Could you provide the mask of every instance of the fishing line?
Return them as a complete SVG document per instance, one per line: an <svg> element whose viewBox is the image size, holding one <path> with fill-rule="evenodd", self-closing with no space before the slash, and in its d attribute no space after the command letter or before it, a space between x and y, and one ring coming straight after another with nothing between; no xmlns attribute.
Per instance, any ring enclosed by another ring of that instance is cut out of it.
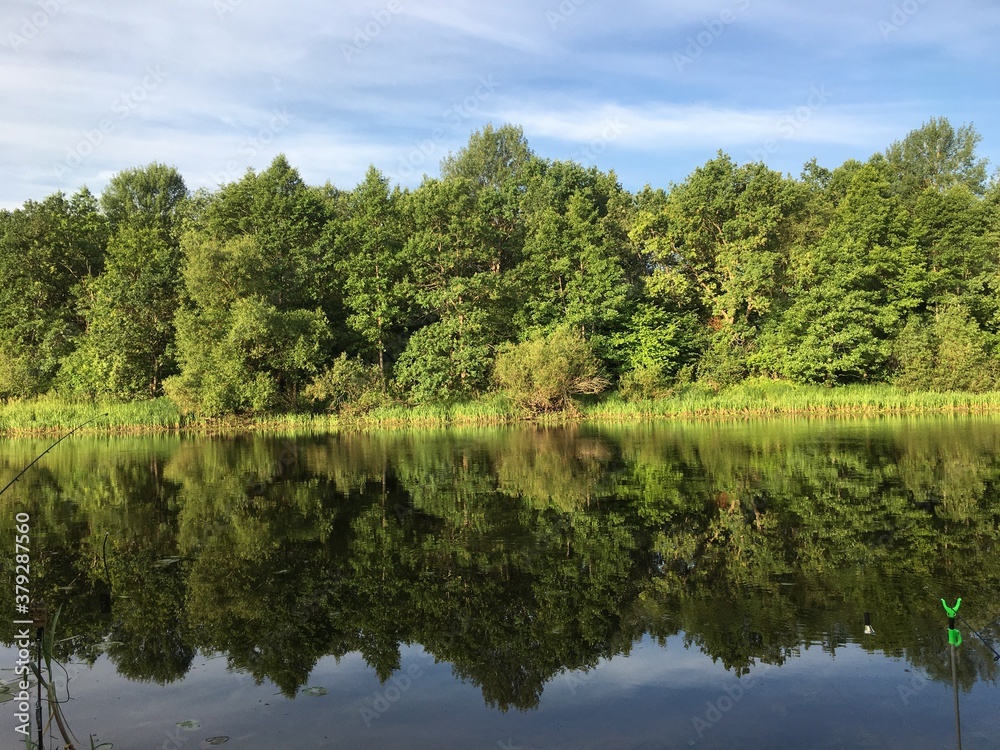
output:
<svg viewBox="0 0 1000 750"><path fill-rule="evenodd" d="M987 648L994 656L994 662L1000 662L1000 654L964 617L956 611L955 616L963 622L966 626ZM925 584L923 588L926 593L931 594L930 586ZM942 597L936 597L938 598L944 601Z"/></svg>
<svg viewBox="0 0 1000 750"><path fill-rule="evenodd" d="M17 481L37 462L60 443L67 438L83 427L103 417L107 416L107 412L77 426L57 440L16 475L0 492L0 496L10 488Z"/></svg>
<svg viewBox="0 0 1000 750"><path fill-rule="evenodd" d="M956 615L983 644L993 653L995 662L1000 661L1000 653L977 631L968 622L961 614L956 613Z"/></svg>

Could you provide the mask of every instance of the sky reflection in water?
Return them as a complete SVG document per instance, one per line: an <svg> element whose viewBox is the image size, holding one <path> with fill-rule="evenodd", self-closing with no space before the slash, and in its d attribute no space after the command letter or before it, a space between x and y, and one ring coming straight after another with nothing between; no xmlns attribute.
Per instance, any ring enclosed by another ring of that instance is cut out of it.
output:
<svg viewBox="0 0 1000 750"><path fill-rule="evenodd" d="M935 419L395 433L353 437L80 439L5 495L5 520L27 508L35 523L34 571L51 607L62 606L60 655L73 678L65 715L85 747L88 734L128 747L201 747L210 737L228 737L226 747L464 748L953 747L954 723L945 616L937 596L963 596L963 613L992 642L1000 597L1000 565L997 560L1000 423L987 419ZM959 671L965 747L1000 747L993 656L965 629ZM15 470L41 443L9 441L0 478ZM863 612L871 611L876 635L863 635ZM110 576L111 612L100 605Z"/></svg>

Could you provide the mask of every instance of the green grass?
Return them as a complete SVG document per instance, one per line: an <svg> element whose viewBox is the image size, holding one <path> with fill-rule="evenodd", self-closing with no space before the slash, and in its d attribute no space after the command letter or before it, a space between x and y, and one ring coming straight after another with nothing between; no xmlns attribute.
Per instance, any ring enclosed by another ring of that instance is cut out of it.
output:
<svg viewBox="0 0 1000 750"><path fill-rule="evenodd" d="M732 417L774 415L902 414L952 412L981 412L1000 411L1000 392L975 393L953 392L910 392L887 385L857 385L833 388L766 380L752 380L718 391L696 386L686 388L671 396L651 400L627 401L615 396L583 406L584 418L594 420L630 420L660 418Z"/></svg>
<svg viewBox="0 0 1000 750"><path fill-rule="evenodd" d="M92 420L97 420L87 427L87 431L114 432L139 432L177 429L185 425L185 420L175 406L167 398L125 403L74 403L52 397L44 396L33 399L11 401L0 405L0 434L32 434L63 431Z"/></svg>
<svg viewBox="0 0 1000 750"><path fill-rule="evenodd" d="M181 429L202 432L271 431L317 432L471 425L497 425L529 420L547 424L571 421L631 421L678 418L733 418L776 415L832 416L837 415L948 413L953 412L1000 412L1000 392L974 393L952 392L909 392L887 385L860 385L832 388L758 379L717 391L701 385L689 386L665 397L643 400L626 400L616 393L581 400L576 411L530 416L501 394L493 394L473 402L410 406L389 404L364 413L340 415L316 414L292 414L214 419L194 419L184 416L167 398L129 403L70 403L49 396L0 404L0 434L13 435L59 433L106 414L84 430L88 432L151 432Z"/></svg>

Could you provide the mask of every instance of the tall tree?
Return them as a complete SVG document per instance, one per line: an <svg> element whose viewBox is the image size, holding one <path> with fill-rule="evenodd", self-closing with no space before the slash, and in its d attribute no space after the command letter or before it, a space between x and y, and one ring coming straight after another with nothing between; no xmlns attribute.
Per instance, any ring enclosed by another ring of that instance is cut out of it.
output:
<svg viewBox="0 0 1000 750"><path fill-rule="evenodd" d="M772 309L775 297L780 296L788 262L788 241L800 196L790 182L761 164L736 165L729 156L722 153L695 171L683 184L674 186L656 215L645 211L638 218L644 250L653 265L647 287L651 297L667 311L696 312L710 333L700 368L704 377L723 382L744 377L759 321Z"/></svg>
<svg viewBox="0 0 1000 750"><path fill-rule="evenodd" d="M187 195L187 189L181 174L173 167L154 162L146 166L122 171L112 177L101 196L100 202L112 232L124 227L157 229L165 240L176 246L179 240L181 206Z"/></svg>
<svg viewBox="0 0 1000 750"><path fill-rule="evenodd" d="M86 327L77 349L65 359L58 378L59 387L71 392L93 394L124 399L147 398L161 395L163 379L175 373L174 342L174 317L178 304L180 251L167 241L159 228L121 225L108 244L103 274L90 278L82 306Z"/></svg>
<svg viewBox="0 0 1000 750"><path fill-rule="evenodd" d="M755 363L766 370L778 372L793 379L831 384L885 379L891 355L891 340L910 313L920 307L925 293L925 271L917 250L909 241L909 215L893 193L883 165L870 164L858 170L830 228L812 251L811 263L800 270L790 307L772 320L765 333Z"/></svg>
<svg viewBox="0 0 1000 750"><path fill-rule="evenodd" d="M505 339L510 319L504 303L510 296L506 277L496 269L494 248L483 242L482 222L473 190L465 178L453 178L447 181L427 180L407 201L413 229L404 249L414 290L415 320L421 327L412 334L397 364L397 378L417 398L423 400L467 395L483 389L487 384L495 345Z"/></svg>
<svg viewBox="0 0 1000 750"><path fill-rule="evenodd" d="M364 180L346 199L346 218L336 226L335 251L337 256L336 271L344 291L344 303L348 312L346 321L373 350L384 384L387 373L386 353L403 328L409 302L409 295L404 284L406 265L402 252L405 240L400 191L391 192L387 179L371 165Z"/></svg>
<svg viewBox="0 0 1000 750"><path fill-rule="evenodd" d="M96 198L85 188L69 198L59 192L40 202L28 201L23 208L8 213L0 225L0 397L27 396L43 392L49 388L64 356L71 352L84 325L77 306L87 280L101 271L107 236L107 224L99 212Z"/></svg>
<svg viewBox="0 0 1000 750"><path fill-rule="evenodd" d="M525 138L521 127L507 124L495 129L490 123L482 129L473 133L467 145L454 154L450 154L441 161L441 176L442 180L465 179L474 191L487 190L502 191L525 183L534 156Z"/></svg>
<svg viewBox="0 0 1000 750"><path fill-rule="evenodd" d="M959 298L972 311L980 310L978 317L983 317L983 298L991 296L992 278L998 268L995 239L989 236L989 204L977 197L968 186L959 183L942 190L929 185L917 196L913 210L912 240L922 255L928 271L927 303L935 306L947 298Z"/></svg>
<svg viewBox="0 0 1000 750"><path fill-rule="evenodd" d="M666 287L677 285L692 289L703 312L723 326L738 322L751 323L769 310L774 292L782 283L783 262L782 245L794 204L790 185L777 173L760 164L736 165L729 156L721 153L717 158L698 168L685 182L671 190L664 209L663 234L651 240L657 266L653 276L683 276L676 284L661 283Z"/></svg>
<svg viewBox="0 0 1000 750"><path fill-rule="evenodd" d="M326 344L330 337L329 321L315 297L308 276L326 214L323 198L305 186L296 170L280 155L260 176L251 171L240 181L223 187L206 209L201 224L186 233L182 243L185 298L176 320L179 375L167 383L168 393L187 407L211 415L229 412L268 411L279 406L294 407L301 387L315 373L327 354Z"/></svg>
<svg viewBox="0 0 1000 750"><path fill-rule="evenodd" d="M74 353L64 361L58 379L60 390L128 399L161 396L163 379L175 372L173 316L178 305L181 279L179 242L182 210L188 193L181 175L172 167L156 163L120 172L111 179L99 201L109 224L110 236L103 273L89 280L79 308L86 328Z"/></svg>
<svg viewBox="0 0 1000 750"><path fill-rule="evenodd" d="M524 259L517 269L518 286L527 292L522 298L517 324L522 341L568 324L589 341L598 355L606 364L619 365L622 357L615 344L631 313L639 282L638 258L628 237L627 223L632 199L621 187L614 175L568 162L556 162L548 165L530 182L523 201L526 232Z"/></svg>
<svg viewBox="0 0 1000 750"><path fill-rule="evenodd" d="M987 159L977 158L976 149L982 138L972 124L962 125L956 130L946 117L932 118L919 128L912 131L903 139L890 145L885 154L893 179L895 188L909 203L927 187L944 190L958 184L964 185L977 195L981 195L985 192Z"/></svg>
<svg viewBox="0 0 1000 750"><path fill-rule="evenodd" d="M522 212L522 198L532 177L541 169L541 163L531 150L520 127L505 125L496 129L488 125L472 134L467 145L456 154L450 154L441 162L441 180L448 182L459 181L471 194L475 205L477 242L481 243L491 265L492 272L497 275L505 274L520 262L525 230Z"/></svg>

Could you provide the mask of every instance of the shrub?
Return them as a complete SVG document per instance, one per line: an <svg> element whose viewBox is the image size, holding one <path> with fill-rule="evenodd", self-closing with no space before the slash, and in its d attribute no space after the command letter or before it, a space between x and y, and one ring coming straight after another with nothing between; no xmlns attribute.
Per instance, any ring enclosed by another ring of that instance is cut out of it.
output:
<svg viewBox="0 0 1000 750"><path fill-rule="evenodd" d="M894 342L893 352L896 368L893 384L908 390L961 391L981 392L995 387L998 379L998 362L991 352L994 347L994 337L981 329L962 304L954 301L943 305L929 322L915 316L911 317Z"/></svg>
<svg viewBox="0 0 1000 750"><path fill-rule="evenodd" d="M542 412L575 408L571 396L575 394L596 394L606 389L610 382L601 374L600 365L589 344L579 333L564 325L549 334L517 345L507 344L500 350L495 365L494 376L496 381L516 402L534 412Z"/></svg>
<svg viewBox="0 0 1000 750"><path fill-rule="evenodd" d="M493 349L480 336L461 331L454 320L433 322L413 333L393 369L398 384L412 403L438 403L466 399L484 390L488 384Z"/></svg>
<svg viewBox="0 0 1000 750"><path fill-rule="evenodd" d="M343 353L333 363L316 376L302 393L314 404L320 404L327 410L339 413L362 413L376 406L383 400L381 376L378 366L364 364L358 359L350 359Z"/></svg>

